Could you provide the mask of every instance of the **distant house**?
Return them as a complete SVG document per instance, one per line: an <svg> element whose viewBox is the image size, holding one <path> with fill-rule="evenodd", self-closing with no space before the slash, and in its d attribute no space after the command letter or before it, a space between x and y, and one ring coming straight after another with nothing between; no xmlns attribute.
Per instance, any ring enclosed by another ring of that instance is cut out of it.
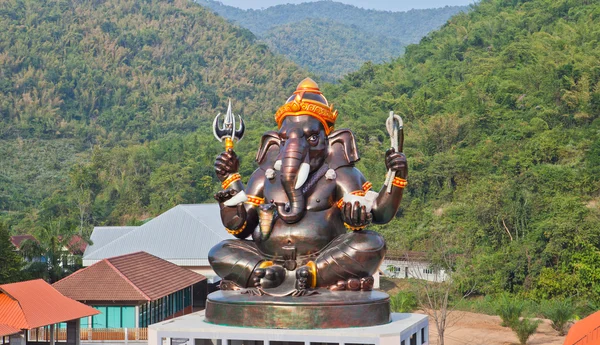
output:
<svg viewBox="0 0 600 345"><path fill-rule="evenodd" d="M66 345L80 345L79 328L80 319L90 317L99 313L97 310L66 297L42 279L33 280L9 284L0 285L0 337L3 343L7 342L13 345L23 345L37 343L53 344L57 337L58 330L54 325L65 322L67 327L61 330L62 340L66 341ZM40 333L49 336L40 339ZM49 332L39 332L44 329L49 329Z"/></svg>
<svg viewBox="0 0 600 345"><path fill-rule="evenodd" d="M28 240L36 241L37 243L37 239L32 235L16 235L10 237L11 242L16 249L19 251L23 242L23 241Z"/></svg>
<svg viewBox="0 0 600 345"><path fill-rule="evenodd" d="M430 262L429 262L425 253L421 252L409 251L401 254L395 253L386 256L380 268L384 275L393 278L409 278L420 279L437 282L441 282L447 280L447 274L445 270L433 267Z"/></svg>
<svg viewBox="0 0 600 345"><path fill-rule="evenodd" d="M93 307L102 313L81 320L81 329L131 329L144 328L153 323L192 312L194 308L199 309L204 307L207 290L205 277L160 258L144 252L139 252L101 260L53 284L53 287L68 297Z"/></svg>
<svg viewBox="0 0 600 345"><path fill-rule="evenodd" d="M138 227L95 227L91 236L92 244L87 247L83 256L83 265L88 266L107 258L143 251L205 276L211 281L218 280L208 261L208 252L216 244L228 238L234 238L225 231L220 218L220 210L218 204L191 204L176 206L157 217Z"/></svg>
<svg viewBox="0 0 600 345"><path fill-rule="evenodd" d="M73 235L61 250L61 259L59 263L61 266L68 265L72 266L80 264L82 256L88 244L83 238L78 235ZM33 241L39 244L39 241L32 235L28 234L26 235L19 235L11 236L11 241L17 251L21 251L24 241ZM46 262L47 258L44 255L32 258L24 258L28 261L33 262ZM62 241L62 237L58 235L58 240Z"/></svg>

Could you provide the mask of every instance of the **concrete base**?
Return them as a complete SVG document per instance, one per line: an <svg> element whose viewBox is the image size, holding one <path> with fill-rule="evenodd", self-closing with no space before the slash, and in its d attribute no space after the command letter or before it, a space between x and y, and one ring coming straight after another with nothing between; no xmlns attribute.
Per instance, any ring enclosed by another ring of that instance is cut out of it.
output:
<svg viewBox="0 0 600 345"><path fill-rule="evenodd" d="M205 322L204 310L202 311L148 326L148 345L291 345L318 345L349 344L356 345L360 344L379 345L417 345L428 344L428 319L426 315L391 313L391 322L383 325L368 327L340 328L332 329L271 329L236 327L217 325Z"/></svg>
<svg viewBox="0 0 600 345"><path fill-rule="evenodd" d="M367 327L386 324L390 322L390 310L389 295L380 291L331 291L327 289L317 289L314 295L299 297L283 296L285 297L263 296L255 296L243 294L239 291L215 291L208 296L205 314L205 320L210 323L227 326L250 327L278 329L323 329L336 328Z"/></svg>

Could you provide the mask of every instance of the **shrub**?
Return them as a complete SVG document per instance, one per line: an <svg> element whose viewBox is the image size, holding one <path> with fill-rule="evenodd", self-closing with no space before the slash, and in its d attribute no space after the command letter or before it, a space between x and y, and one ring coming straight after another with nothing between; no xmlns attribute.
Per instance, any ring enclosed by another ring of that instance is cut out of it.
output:
<svg viewBox="0 0 600 345"><path fill-rule="evenodd" d="M552 328L556 330L561 336L566 334L566 327L568 322L574 318L575 314L575 307L570 299L554 299L556 300L543 301L541 305L541 314L552 322Z"/></svg>
<svg viewBox="0 0 600 345"><path fill-rule="evenodd" d="M539 320L535 320L527 318L518 319L511 324L511 329L516 333L521 345L525 345L530 336L535 333L541 321Z"/></svg>
<svg viewBox="0 0 600 345"><path fill-rule="evenodd" d="M405 291L401 291L395 295L390 297L390 303L392 312L399 312L403 313L408 312L412 312L417 306L417 302L416 297L414 293Z"/></svg>
<svg viewBox="0 0 600 345"><path fill-rule="evenodd" d="M502 321L501 325L504 327L512 327L511 325L517 322L523 311L525 307L525 304L523 300L516 298L514 298L508 294L501 294L496 304L496 313L501 317Z"/></svg>

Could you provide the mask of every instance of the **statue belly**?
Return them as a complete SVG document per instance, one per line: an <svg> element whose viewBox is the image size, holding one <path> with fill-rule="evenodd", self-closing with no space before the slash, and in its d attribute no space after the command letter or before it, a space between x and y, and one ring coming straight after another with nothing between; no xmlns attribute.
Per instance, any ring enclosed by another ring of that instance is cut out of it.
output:
<svg viewBox="0 0 600 345"><path fill-rule="evenodd" d="M298 256L313 254L322 249L336 237L346 232L339 211L338 207L332 207L328 209L320 211L308 211L304 217L300 222L292 224L288 224L279 218L275 223L270 236L267 240L257 244L259 248L263 253L277 257L282 257L290 254L289 247L295 247L295 255Z"/></svg>

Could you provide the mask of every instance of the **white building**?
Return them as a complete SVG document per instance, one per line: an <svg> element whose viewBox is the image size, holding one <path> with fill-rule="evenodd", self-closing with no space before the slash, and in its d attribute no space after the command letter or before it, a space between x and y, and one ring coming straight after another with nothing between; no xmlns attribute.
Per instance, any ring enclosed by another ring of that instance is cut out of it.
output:
<svg viewBox="0 0 600 345"><path fill-rule="evenodd" d="M387 256L380 267L380 269L384 275L393 278L408 278L421 279L436 282L440 282L445 281L448 277L446 271L443 269L434 268L427 259L425 253L415 252L408 252L404 255L396 256Z"/></svg>
<svg viewBox="0 0 600 345"><path fill-rule="evenodd" d="M107 258L143 251L190 270L203 275L211 282L217 277L208 262L208 252L213 246L222 241L233 237L225 231L221 222L219 204L190 204L188 205L178 205L144 224L140 226L106 227L95 227L91 236L92 245L87 246L83 256L83 265L88 266Z"/></svg>

